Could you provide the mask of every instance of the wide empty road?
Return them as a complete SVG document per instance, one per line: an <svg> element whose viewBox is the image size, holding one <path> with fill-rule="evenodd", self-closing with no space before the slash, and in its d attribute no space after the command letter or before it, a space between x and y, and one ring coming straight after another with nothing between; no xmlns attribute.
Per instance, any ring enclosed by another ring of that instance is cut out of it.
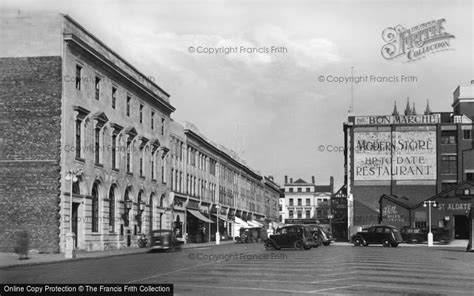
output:
<svg viewBox="0 0 474 296"><path fill-rule="evenodd" d="M429 248L425 246L411 247L402 245L397 248L337 246L321 247L305 251L288 250L274 251L265 251L262 244L232 244L202 248L187 249L177 252L143 254L33 266L26 266L0 270L0 282L5 283L154 283L173 283L176 295L334 295L474 295L474 253L468 253L458 248Z"/></svg>

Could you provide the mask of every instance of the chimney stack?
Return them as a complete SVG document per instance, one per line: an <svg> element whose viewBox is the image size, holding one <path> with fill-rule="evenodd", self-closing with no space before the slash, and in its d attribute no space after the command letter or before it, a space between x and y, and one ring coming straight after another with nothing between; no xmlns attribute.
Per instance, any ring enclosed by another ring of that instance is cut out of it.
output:
<svg viewBox="0 0 474 296"><path fill-rule="evenodd" d="M293 183L293 178L290 178L290 183Z"/></svg>
<svg viewBox="0 0 474 296"><path fill-rule="evenodd" d="M315 176L312 176L312 184L315 184Z"/></svg>
<svg viewBox="0 0 474 296"><path fill-rule="evenodd" d="M331 195L335 194L334 193L334 179L332 175L330 178L330 187Z"/></svg>
<svg viewBox="0 0 474 296"><path fill-rule="evenodd" d="M288 177L286 174L285 177L284 176L285 179L285 183L284 181L285 184L288 183Z"/></svg>

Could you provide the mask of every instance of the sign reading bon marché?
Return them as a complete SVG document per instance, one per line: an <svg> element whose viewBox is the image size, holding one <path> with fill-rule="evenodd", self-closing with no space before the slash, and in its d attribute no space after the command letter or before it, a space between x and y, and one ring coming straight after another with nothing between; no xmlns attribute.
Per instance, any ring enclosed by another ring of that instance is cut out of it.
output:
<svg viewBox="0 0 474 296"><path fill-rule="evenodd" d="M413 124L415 125L420 124L435 124L440 123L440 114L434 114L430 115L401 115L397 116L387 115L358 116L355 117L355 125L380 125L401 124L401 125L408 124L406 125Z"/></svg>

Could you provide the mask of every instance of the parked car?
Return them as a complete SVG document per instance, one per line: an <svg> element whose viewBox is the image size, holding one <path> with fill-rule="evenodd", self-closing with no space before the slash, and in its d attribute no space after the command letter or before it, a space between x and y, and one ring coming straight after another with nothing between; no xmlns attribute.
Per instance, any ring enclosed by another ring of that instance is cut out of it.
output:
<svg viewBox="0 0 474 296"><path fill-rule="evenodd" d="M264 241L265 248L268 250L278 250L282 248L294 248L299 250L303 249L308 250L314 247L318 247L319 243L314 239L313 234L310 227L306 225L298 225L289 225L278 228L274 234Z"/></svg>
<svg viewBox="0 0 474 296"><path fill-rule="evenodd" d="M429 228L404 227L400 230L404 242L411 243L421 243L427 241L428 237ZM449 229L437 227L432 225L433 241L437 241L443 244L447 244L450 240L449 233Z"/></svg>
<svg viewBox="0 0 474 296"><path fill-rule="evenodd" d="M334 243L334 239L331 233L322 227L322 226L314 224L309 224L311 225L307 225L310 227L313 234L314 238L315 239L319 241L320 245L329 246L333 241Z"/></svg>
<svg viewBox="0 0 474 296"><path fill-rule="evenodd" d="M351 238L351 242L356 246L367 246L370 244L381 244L385 247L397 247L399 243L403 242L403 240L399 230L396 227L388 225L375 225L377 226L372 226L354 234Z"/></svg>
<svg viewBox="0 0 474 296"><path fill-rule="evenodd" d="M171 230L167 230L163 229L161 230L153 230L151 233L150 249L153 250L162 250L173 249L173 250L180 247L185 242L177 240L174 234Z"/></svg>

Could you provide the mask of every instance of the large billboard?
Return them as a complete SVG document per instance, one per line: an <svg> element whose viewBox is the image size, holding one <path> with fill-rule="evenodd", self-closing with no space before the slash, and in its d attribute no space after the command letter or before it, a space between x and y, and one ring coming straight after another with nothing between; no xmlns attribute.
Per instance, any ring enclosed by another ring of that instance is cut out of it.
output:
<svg viewBox="0 0 474 296"><path fill-rule="evenodd" d="M436 131L427 129L423 130L415 130L404 129L392 131L362 131L354 133L354 181L421 181L436 180Z"/></svg>

